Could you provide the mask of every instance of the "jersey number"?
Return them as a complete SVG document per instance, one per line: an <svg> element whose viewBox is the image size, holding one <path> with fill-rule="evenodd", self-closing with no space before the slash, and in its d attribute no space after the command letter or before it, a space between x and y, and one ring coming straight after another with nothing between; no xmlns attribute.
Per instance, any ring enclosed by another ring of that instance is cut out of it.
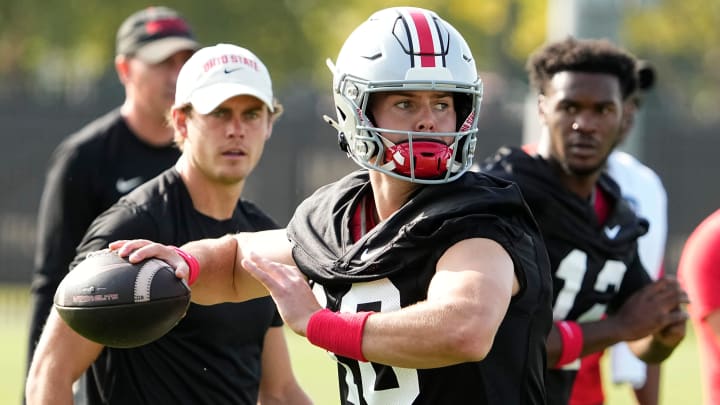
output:
<svg viewBox="0 0 720 405"><path fill-rule="evenodd" d="M348 387L348 403L361 404L360 397L362 395L366 403L379 404L397 404L410 403L419 395L419 386L417 370L383 365L374 363L358 362L361 381L353 381L354 377L348 366L342 363L346 370L346 383ZM355 283L343 297L340 309L341 312L354 312L371 310L386 312L400 310L400 292L387 278L374 281L363 283ZM362 394L358 391L357 386L362 386Z"/></svg>
<svg viewBox="0 0 720 405"><path fill-rule="evenodd" d="M558 320L566 319L575 302L576 296L580 291L583 280L587 271L587 253L576 249L568 254L561 262L554 276L564 281L564 287L559 291L553 311L553 319ZM604 292L612 285L618 290L627 268L623 261L607 260L598 274L594 287L595 291ZM604 315L607 305L597 303L577 318L579 322L598 320Z"/></svg>

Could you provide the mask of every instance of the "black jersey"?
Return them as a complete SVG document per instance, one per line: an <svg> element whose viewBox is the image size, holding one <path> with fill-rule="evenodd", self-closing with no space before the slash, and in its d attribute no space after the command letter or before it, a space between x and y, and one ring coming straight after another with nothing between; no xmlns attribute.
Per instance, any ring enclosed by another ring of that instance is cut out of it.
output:
<svg viewBox="0 0 720 405"><path fill-rule="evenodd" d="M170 167L176 162L180 154L176 146L155 147L141 141L130 129L120 113L120 109L116 109L92 122L62 142L53 153L42 196L38 218L38 234L32 283L33 308L29 337L29 355L31 356L51 308L55 290L68 271L68 266L75 255L75 250L91 222L126 193Z"/></svg>
<svg viewBox="0 0 720 405"><path fill-rule="evenodd" d="M265 297L242 303L227 303L210 306L191 304L186 315L168 334L156 341L138 348L126 349L105 348L86 376L89 404L256 404L261 371L261 357L264 338L269 327L283 325L271 297ZM177 171L171 168L124 197L101 215L92 223L79 248L75 264L92 251L105 248L110 241L121 239L145 238L162 243L178 246L192 240L218 237L231 233L278 228L274 221L248 201L240 201L231 219L219 221L204 215L194 209L191 198Z"/></svg>
<svg viewBox="0 0 720 405"><path fill-rule="evenodd" d="M553 276L553 320L595 321L616 311L630 295L652 281L638 259L636 239L647 232L648 224L646 220L637 217L620 196L620 190L611 178L603 173L597 183L610 200L610 212L604 224L599 223L593 204L566 189L552 171L547 161L538 156L530 156L520 149L502 148L492 157L487 159L482 168L484 172L499 176L517 182L539 225L548 250ZM550 369L547 381L548 404L567 404L576 372L579 366L579 360L559 369Z"/></svg>
<svg viewBox="0 0 720 405"><path fill-rule="evenodd" d="M451 184L422 186L401 209L354 242L350 230L354 209L371 190L367 171L360 170L335 183L322 188L300 205L288 228L288 235L293 244L293 256L298 266L308 277L319 300L332 310L346 312L369 310L380 312L394 311L426 299L429 284L436 271L436 263L446 250L459 241L476 237L493 239L503 246L513 260L521 290L512 300L488 356L482 361L430 369L410 369L363 362L337 356L341 404L544 404L545 340L551 324L551 283L548 260L539 232L516 186L504 181L469 172Z"/></svg>

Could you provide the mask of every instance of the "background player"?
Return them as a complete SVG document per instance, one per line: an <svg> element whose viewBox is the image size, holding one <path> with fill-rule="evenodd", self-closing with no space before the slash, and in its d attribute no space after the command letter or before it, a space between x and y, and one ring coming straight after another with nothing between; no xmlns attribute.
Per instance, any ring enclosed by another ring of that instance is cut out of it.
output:
<svg viewBox="0 0 720 405"><path fill-rule="evenodd" d="M687 298L674 279L663 279L652 284L637 255L636 239L647 231L647 221L638 219L622 199L617 185L603 172L607 157L623 138L626 101L636 89L635 58L606 41L568 39L543 46L529 58L528 67L531 82L538 92L538 110L547 141L539 143L537 153L506 147L485 162L483 171L518 182L541 229L548 249L553 273L554 317L556 323L548 338L548 363L552 366L546 384L549 404L567 404L581 355L597 352L619 341L633 341L633 351L647 362L660 362L668 356L684 336L686 314L678 308Z"/></svg>
<svg viewBox="0 0 720 405"><path fill-rule="evenodd" d="M177 75L182 65L199 46L187 22L174 10L163 7L150 7L134 13L123 22L117 33L115 68L125 91L125 99L122 106L93 121L61 143L54 151L43 190L38 217L38 231L31 291L32 305L28 347L28 366L51 308L54 294L75 254L75 249L92 221L125 194L173 165L179 157L179 152L173 144L173 131L167 125L165 114L173 102Z"/></svg>
<svg viewBox="0 0 720 405"><path fill-rule="evenodd" d="M252 203L240 199L246 180L258 162L281 107L274 102L270 76L262 62L248 50L228 43L201 49L190 58L180 71L172 117L176 143L183 153L176 165L123 198L93 222L83 240L74 264L83 259L91 251L102 249L115 239L145 237L175 245L196 239L221 236L229 233L277 228L275 222ZM71 403L71 383L91 365L87 396L90 404L198 404L202 403L227 404L309 404L310 400L299 387L292 373L281 320L272 299L266 297L242 303L205 306L191 304L185 317L167 334L155 342L133 349L105 348L76 334L53 311L43 334L29 374L26 396L30 404Z"/></svg>
<svg viewBox="0 0 720 405"><path fill-rule="evenodd" d="M667 195L661 180L655 172L628 153L615 149L607 159L607 172L620 188L622 196L638 216L647 219L650 225L647 233L638 239L638 252L641 263L654 281L663 275L663 264L667 231ZM646 365L631 352L626 343L622 342L614 345L610 351L611 378L614 384L629 383L634 390L635 397L640 405L657 405L659 400L660 364ZM604 403L604 396L600 371L600 358L604 352L598 352L584 357L574 383L570 405L598 405ZM638 90L626 101L623 128L625 133L623 140L631 132L637 111L640 107L643 95L654 86L656 75L653 67L645 61L638 61L637 66Z"/></svg>
<svg viewBox="0 0 720 405"><path fill-rule="evenodd" d="M717 210L702 221L691 234L684 246L678 268L678 275L682 284L687 290L691 303L688 308L698 341L701 369L703 396L703 404L708 405L720 403L720 295L718 291L720 287L720 210Z"/></svg>
<svg viewBox="0 0 720 405"><path fill-rule="evenodd" d="M238 235L186 244L184 249L196 256L202 271L193 288L193 299L206 303L245 299L270 292L290 329L333 353L338 362L341 403L397 404L477 403L544 404L545 340L550 324L550 277L544 245L516 185L467 171L472 162L482 87L472 55L460 33L433 12L417 8L403 7L380 10L357 28L346 41L333 68L333 88L341 147L363 168L319 190L299 206L287 230ZM173 248L136 239L110 245L135 261L153 255L166 259L185 277L190 267ZM193 277L199 270L192 264Z"/></svg>

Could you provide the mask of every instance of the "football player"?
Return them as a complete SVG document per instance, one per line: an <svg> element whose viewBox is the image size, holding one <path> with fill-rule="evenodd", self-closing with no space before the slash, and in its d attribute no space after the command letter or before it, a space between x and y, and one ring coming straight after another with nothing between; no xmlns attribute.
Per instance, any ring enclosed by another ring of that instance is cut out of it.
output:
<svg viewBox="0 0 720 405"><path fill-rule="evenodd" d="M667 195L661 180L656 173L633 156L616 148L608 157L606 169L609 175L619 185L622 196L638 216L645 218L649 221L649 231L638 239L638 253L641 262L652 279L655 280L664 274L663 265L667 232ZM614 384L628 383L633 389L638 405L658 405L659 398L660 364L647 364L637 358L623 341L611 346L610 353L611 379ZM600 371L600 358L604 352L598 352L581 358L581 365L575 380L569 405L598 405L604 403L604 396ZM626 136L630 131L644 94L653 87L656 75L653 67L647 61L637 61L638 84L636 94L626 101L630 108L626 110L624 128Z"/></svg>
<svg viewBox="0 0 720 405"><path fill-rule="evenodd" d="M548 404L567 404L581 356L600 351L617 342L628 341L634 353L647 362L656 363L666 359L684 337L687 314L679 308L688 298L675 279L665 277L653 283L641 263L637 251L637 238L647 232L647 221L638 218L622 198L618 186L604 171L606 160L625 134L627 99L634 94L637 84L635 57L604 40L579 40L569 38L543 46L530 57L527 65L532 83L538 93L538 111L545 135L535 151L504 147L484 163L482 170L518 183L539 225L549 253L553 275L553 317L555 321L547 342L549 370L547 382Z"/></svg>
<svg viewBox="0 0 720 405"><path fill-rule="evenodd" d="M314 344L328 350L337 361L341 404L444 404L459 403L492 404L544 404L545 342L551 323L551 283L545 247L533 219L517 187L512 183L468 171L473 159L482 89L474 59L463 37L452 26L430 10L408 7L379 10L352 32L344 44L335 64L331 64L337 121L327 118L338 131L340 146L362 169L318 190L298 207L286 230L235 235L185 244L181 250L143 240L119 241L110 246L135 261L155 255L171 264L180 276L195 280L192 299L206 304L272 294L287 325Z"/></svg>

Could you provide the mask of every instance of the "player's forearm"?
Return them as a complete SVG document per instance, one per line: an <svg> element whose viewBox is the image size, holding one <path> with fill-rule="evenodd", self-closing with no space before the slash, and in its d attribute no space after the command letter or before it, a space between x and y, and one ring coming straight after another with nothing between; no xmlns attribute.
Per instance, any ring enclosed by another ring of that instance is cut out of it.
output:
<svg viewBox="0 0 720 405"><path fill-rule="evenodd" d="M368 360L393 366L409 368L431 368L483 360L491 349L494 339L510 303L515 283L512 262L506 254L498 254L502 248L493 241L475 239L461 242L446 251L445 255L438 261L437 268L444 269L436 272L429 286L426 300L393 312L385 312L368 317L363 336L363 353ZM476 259L477 252L487 258L484 262L485 267L467 271L466 263Z"/></svg>
<svg viewBox="0 0 720 405"><path fill-rule="evenodd" d="M206 239L190 242L180 248L197 259L200 271L192 286L192 300L198 304L209 305L227 302L236 302L254 298L247 293L247 284L253 282L249 277L245 277L235 257L238 253L236 237L227 236L217 239Z"/></svg>
<svg viewBox="0 0 720 405"><path fill-rule="evenodd" d="M242 267L242 259L252 252L268 259L287 264L294 264L291 256L289 243L283 229L259 232L241 233L216 239L207 239L190 242L182 246L182 250L187 252L198 260L200 270L199 275L192 287L192 300L198 304L209 305L225 302L239 302L269 295L268 291Z"/></svg>
<svg viewBox="0 0 720 405"><path fill-rule="evenodd" d="M667 345L652 336L647 336L649 337L640 340L628 343L632 351L636 354L638 358L650 364L655 364L660 363L666 359L674 350L677 345Z"/></svg>
<svg viewBox="0 0 720 405"><path fill-rule="evenodd" d="M580 324L582 328L583 332L584 341L583 345L582 356L601 351L619 342L626 340L621 333L622 329L611 319L604 319L599 321L585 322Z"/></svg>
<svg viewBox="0 0 720 405"><path fill-rule="evenodd" d="M362 350L365 357L370 361L405 368L428 368L441 367L466 362L483 360L491 348L496 328L489 326L495 324L483 315L481 310L455 303L440 306L426 301L395 312L379 313L368 318L364 328Z"/></svg>
<svg viewBox="0 0 720 405"><path fill-rule="evenodd" d="M618 333L618 329L611 320L602 320L598 321L577 323L582 332L582 348L580 352L581 357L589 354L598 352L603 350L610 346L623 340ZM547 357L548 365L551 367L557 364L563 352L564 346L563 340L557 324L554 324L550 332L546 341Z"/></svg>
<svg viewBox="0 0 720 405"><path fill-rule="evenodd" d="M52 376L32 374L28 376L25 388L25 399L27 405L43 405L47 404L68 405L73 405L72 383L64 379L53 379Z"/></svg>

